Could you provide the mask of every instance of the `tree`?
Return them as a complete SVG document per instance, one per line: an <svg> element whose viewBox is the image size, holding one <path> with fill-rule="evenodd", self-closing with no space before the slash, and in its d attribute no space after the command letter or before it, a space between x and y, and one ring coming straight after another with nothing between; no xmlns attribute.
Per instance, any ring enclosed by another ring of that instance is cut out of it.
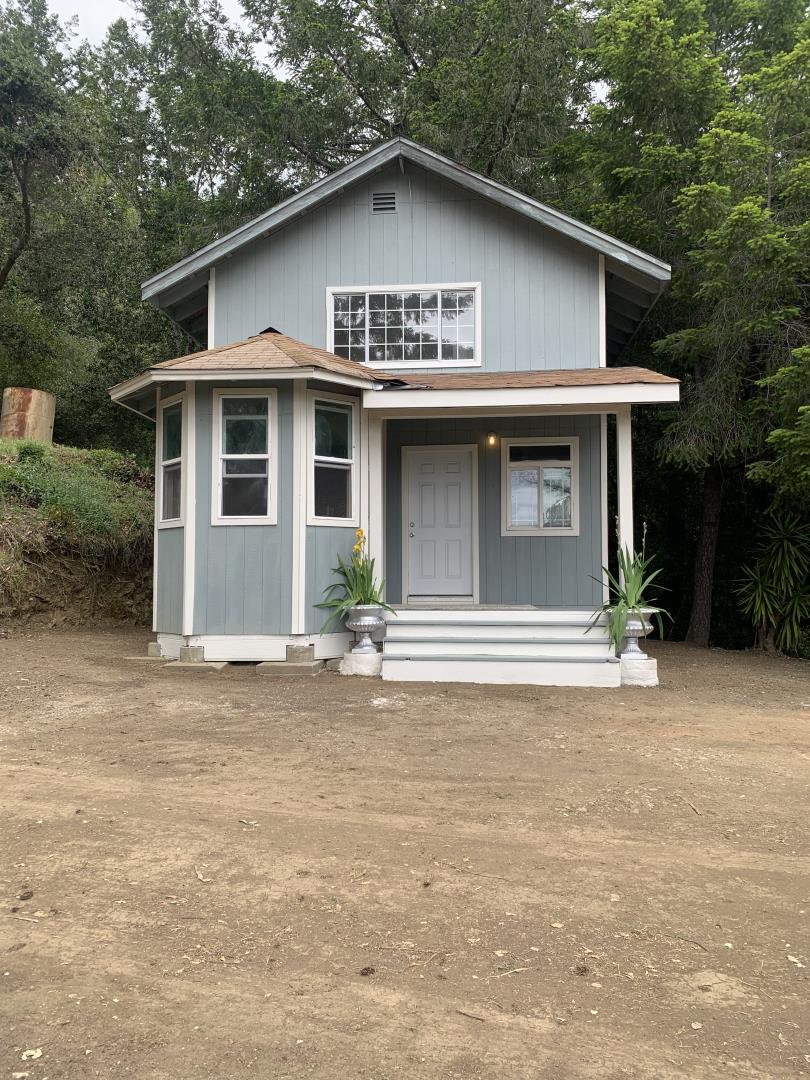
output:
<svg viewBox="0 0 810 1080"><path fill-rule="evenodd" d="M48 15L44 0L12 0L0 13L0 207L0 243L0 290L6 285L15 266L31 242L38 206L53 196L76 153L78 138L69 91L65 89L67 66L62 50L67 40L58 20Z"/></svg>

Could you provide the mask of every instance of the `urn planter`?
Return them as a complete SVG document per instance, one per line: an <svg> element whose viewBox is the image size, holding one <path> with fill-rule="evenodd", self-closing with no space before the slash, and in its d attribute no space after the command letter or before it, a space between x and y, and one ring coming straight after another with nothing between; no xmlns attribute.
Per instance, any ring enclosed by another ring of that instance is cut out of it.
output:
<svg viewBox="0 0 810 1080"><path fill-rule="evenodd" d="M354 606L349 610L346 620L346 627L355 632L358 639L351 651L354 654L360 654L377 653L376 644L372 641L371 634L384 628L385 624L382 606L377 604L363 604Z"/></svg>
<svg viewBox="0 0 810 1080"><path fill-rule="evenodd" d="M638 608L628 613L625 625L624 647L621 653L621 658L631 660L644 660L648 658L646 653L639 647L639 638L644 638L653 630L653 626L648 617L655 613L656 609L650 608Z"/></svg>

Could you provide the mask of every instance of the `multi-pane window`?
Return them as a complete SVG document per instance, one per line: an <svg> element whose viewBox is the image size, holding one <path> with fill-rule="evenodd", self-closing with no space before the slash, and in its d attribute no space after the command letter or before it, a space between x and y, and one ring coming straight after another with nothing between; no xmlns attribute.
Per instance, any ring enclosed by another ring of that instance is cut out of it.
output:
<svg viewBox="0 0 810 1080"><path fill-rule="evenodd" d="M272 502L271 474L272 418L272 397L269 393L251 394L233 394L217 393L216 404L218 408L216 474L216 517L220 522L250 520L268 521L271 516Z"/></svg>
<svg viewBox="0 0 810 1080"><path fill-rule="evenodd" d="M161 523L180 522L182 515L182 441L183 407L182 400L161 407L160 502L160 519Z"/></svg>
<svg viewBox="0 0 810 1080"><path fill-rule="evenodd" d="M354 467L355 453L354 408L351 404L313 396L311 400L313 436L313 481L311 507L311 516L315 519L327 519L352 523L355 517Z"/></svg>
<svg viewBox="0 0 810 1080"><path fill-rule="evenodd" d="M476 291L472 288L379 292L335 292L332 297L332 349L337 355L359 362L383 365L401 364L428 365L475 363L476 354Z"/></svg>
<svg viewBox="0 0 810 1080"><path fill-rule="evenodd" d="M576 513L576 440L525 439L515 440L505 439L502 447L504 492L504 533L540 534L574 532L577 528Z"/></svg>

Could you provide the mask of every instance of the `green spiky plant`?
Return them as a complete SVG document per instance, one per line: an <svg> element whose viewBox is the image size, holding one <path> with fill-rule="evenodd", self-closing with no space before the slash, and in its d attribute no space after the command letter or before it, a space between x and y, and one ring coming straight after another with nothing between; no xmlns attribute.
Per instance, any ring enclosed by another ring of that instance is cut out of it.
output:
<svg viewBox="0 0 810 1080"><path fill-rule="evenodd" d="M375 560L367 555L365 551L366 538L362 529L357 529L356 534L356 542L352 550L351 560L347 562L337 555L338 565L331 571L341 579L331 583L324 591L324 599L314 606L331 611L319 632L323 635L332 624L345 618L351 608L361 605L376 605L389 612L394 612L393 608L382 600L384 581L376 582L374 575Z"/></svg>
<svg viewBox="0 0 810 1080"><path fill-rule="evenodd" d="M645 524L641 550L633 553L626 547L619 546L617 552L618 574L614 575L606 565L602 568L609 585L610 596L596 609L588 631L594 627L602 615L607 615L608 637L617 650L621 647L628 618L634 614L643 620L646 616L654 619L659 631L659 636L663 636L663 616L671 617L666 610L658 606L656 600L648 594L651 586L661 569L649 570L655 558L646 554L646 528ZM592 578L601 584L600 579Z"/></svg>
<svg viewBox="0 0 810 1080"><path fill-rule="evenodd" d="M743 567L743 578L736 591L741 610L753 622L756 632L756 646L767 651L797 652L803 628L810 619L810 527L793 514L772 514L770 523L762 530L756 561Z"/></svg>

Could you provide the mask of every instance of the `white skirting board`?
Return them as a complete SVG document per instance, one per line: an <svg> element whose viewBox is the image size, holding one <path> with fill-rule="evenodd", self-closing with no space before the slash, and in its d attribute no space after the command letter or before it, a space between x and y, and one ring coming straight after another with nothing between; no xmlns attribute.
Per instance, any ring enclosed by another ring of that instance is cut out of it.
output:
<svg viewBox="0 0 810 1080"><path fill-rule="evenodd" d="M181 645L203 646L205 661L254 662L286 660L288 645L306 646L313 645L315 659L330 659L342 656L355 638L352 633L341 633L318 635L192 635L185 639L182 635L158 633L157 639L162 655L170 659L178 659Z"/></svg>

